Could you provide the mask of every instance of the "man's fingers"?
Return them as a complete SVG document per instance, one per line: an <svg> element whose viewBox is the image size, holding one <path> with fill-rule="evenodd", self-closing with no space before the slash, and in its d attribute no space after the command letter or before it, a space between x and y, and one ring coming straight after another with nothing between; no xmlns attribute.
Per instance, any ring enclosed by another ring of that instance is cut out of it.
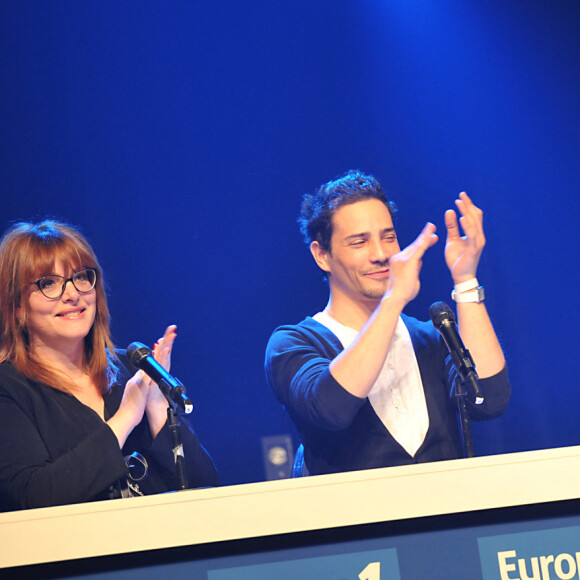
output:
<svg viewBox="0 0 580 580"><path fill-rule="evenodd" d="M412 244L408 248L414 257L421 259L427 249L436 243L439 237L435 234L436 226L428 221L422 231Z"/></svg>
<svg viewBox="0 0 580 580"><path fill-rule="evenodd" d="M444 216L448 239L459 238L460 236L459 227L457 217L455 211L450 209L446 211Z"/></svg>
<svg viewBox="0 0 580 580"><path fill-rule="evenodd" d="M459 193L459 199L456 200L455 203L463 218L461 222L463 226L464 221L470 227L476 227L481 226L483 219L483 211L474 204L469 196L464 192Z"/></svg>
<svg viewBox="0 0 580 580"><path fill-rule="evenodd" d="M456 199L456 205L463 205L467 211L473 210L477 212L482 212L482 210L476 206L466 192L460 192L458 201Z"/></svg>

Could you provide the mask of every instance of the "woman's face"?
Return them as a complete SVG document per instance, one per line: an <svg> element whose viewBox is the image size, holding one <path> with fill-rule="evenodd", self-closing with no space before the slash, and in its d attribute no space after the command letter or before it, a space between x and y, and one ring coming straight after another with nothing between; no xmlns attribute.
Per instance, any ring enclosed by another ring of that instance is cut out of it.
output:
<svg viewBox="0 0 580 580"><path fill-rule="evenodd" d="M28 330L31 349L41 349L46 347L55 350L62 351L82 345L94 322L96 314L96 291L94 287L89 293L79 293L70 280L66 285L63 295L58 299L47 299L35 285L31 285L31 291L29 298ZM65 278L70 276L60 260L56 258L53 273Z"/></svg>

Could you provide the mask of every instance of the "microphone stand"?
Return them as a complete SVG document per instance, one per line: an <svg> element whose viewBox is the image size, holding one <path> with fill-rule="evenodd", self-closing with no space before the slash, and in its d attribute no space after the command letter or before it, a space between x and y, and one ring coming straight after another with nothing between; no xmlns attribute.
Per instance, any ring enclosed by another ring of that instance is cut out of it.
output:
<svg viewBox="0 0 580 580"><path fill-rule="evenodd" d="M169 427L172 434L173 448L172 448L178 481L178 490L184 490L188 488L184 462L184 453L182 440L173 405L170 400L167 410L167 418Z"/></svg>
<svg viewBox="0 0 580 580"><path fill-rule="evenodd" d="M464 389L464 383L462 380L458 380L455 385L454 390L454 394L458 408L461 440L463 449L464 457L468 458L475 457L474 448L471 428L466 400L467 394Z"/></svg>

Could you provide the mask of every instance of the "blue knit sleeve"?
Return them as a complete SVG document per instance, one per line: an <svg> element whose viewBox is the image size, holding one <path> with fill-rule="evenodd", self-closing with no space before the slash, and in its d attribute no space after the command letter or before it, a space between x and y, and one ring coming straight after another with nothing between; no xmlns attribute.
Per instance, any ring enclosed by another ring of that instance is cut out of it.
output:
<svg viewBox="0 0 580 580"><path fill-rule="evenodd" d="M270 339L266 351L265 371L268 382L280 402L283 403L292 416L302 421L322 429L337 430L346 428L352 421L365 400L357 397L348 392L334 379L329 370L330 361L339 353L339 349L320 336L298 326L282 327L276 330Z"/></svg>

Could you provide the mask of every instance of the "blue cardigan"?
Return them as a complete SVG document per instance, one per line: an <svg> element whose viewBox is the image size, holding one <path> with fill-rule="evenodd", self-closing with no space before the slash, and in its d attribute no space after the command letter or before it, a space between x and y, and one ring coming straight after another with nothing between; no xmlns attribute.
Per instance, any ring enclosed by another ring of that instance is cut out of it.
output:
<svg viewBox="0 0 580 580"><path fill-rule="evenodd" d="M424 322L402 315L410 334L424 388L429 418L429 428L424 441L414 456L409 455L393 437L376 414L368 398L361 399L349 393L329 373L329 363L344 349L337 337L323 325L309 317L297 325L282 326L275 330L268 343L265 364L266 377L277 398L286 408L297 428L305 449L305 462L311 474L322 474L460 458L462 454L461 440L456 415L456 401L450 394L454 383L458 378L441 336L430 322ZM495 376L479 380L485 399L484 403L477 406L468 399L470 418L479 420L497 417L506 409L510 395L510 386L506 367Z"/></svg>

